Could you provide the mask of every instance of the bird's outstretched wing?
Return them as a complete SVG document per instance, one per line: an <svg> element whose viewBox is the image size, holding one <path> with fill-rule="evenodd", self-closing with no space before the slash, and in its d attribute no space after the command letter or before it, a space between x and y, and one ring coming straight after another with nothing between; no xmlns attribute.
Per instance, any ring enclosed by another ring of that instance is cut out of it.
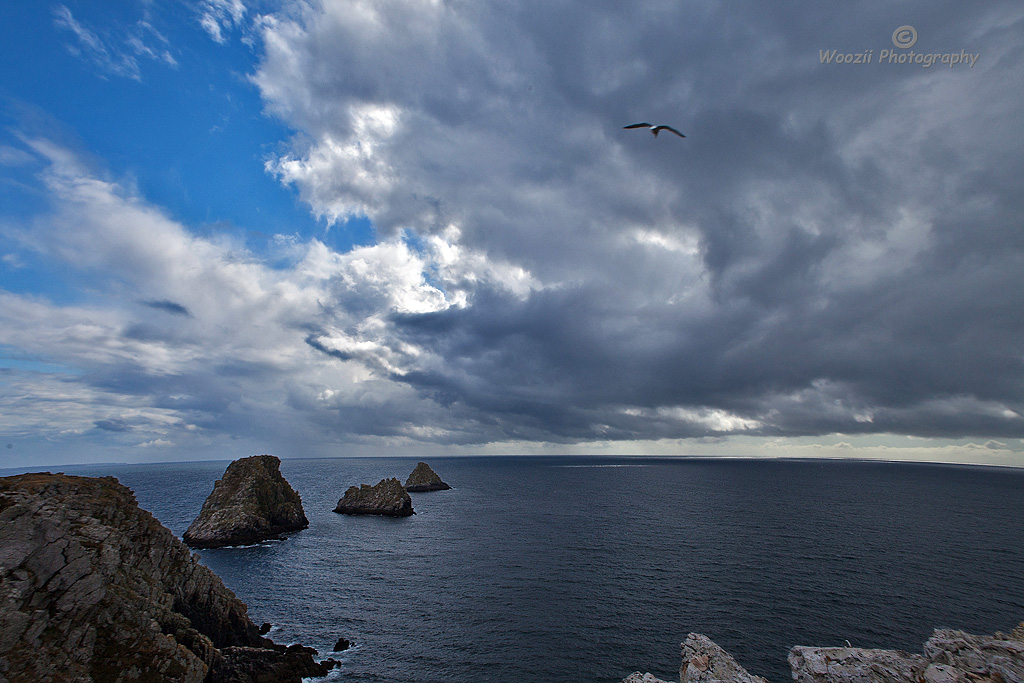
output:
<svg viewBox="0 0 1024 683"><path fill-rule="evenodd" d="M652 131L655 135L662 130L667 130L673 133L682 138L685 138L686 136L677 130L669 126L660 125L653 128Z"/></svg>
<svg viewBox="0 0 1024 683"><path fill-rule="evenodd" d="M628 125L623 127L624 129L647 128L651 128L653 125L645 122L643 123L639 123Z"/></svg>

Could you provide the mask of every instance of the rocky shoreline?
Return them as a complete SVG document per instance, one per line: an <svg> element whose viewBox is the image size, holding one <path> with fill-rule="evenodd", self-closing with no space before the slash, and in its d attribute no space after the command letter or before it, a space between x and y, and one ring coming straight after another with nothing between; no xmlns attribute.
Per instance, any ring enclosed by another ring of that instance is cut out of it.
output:
<svg viewBox="0 0 1024 683"><path fill-rule="evenodd" d="M1009 634L975 635L953 629L936 629L924 646L922 655L895 650L843 647L819 647L795 646L787 656L795 683L1024 683L1024 621ZM690 633L681 645L680 683L769 683L762 677L750 674L736 660L704 634ZM635 672L624 679L622 683L668 683L648 673Z"/></svg>
<svg viewBox="0 0 1024 683"><path fill-rule="evenodd" d="M94 478L42 473L0 478L0 683L170 681L189 683L300 683L301 677L326 676L329 668L313 659L316 650L297 645L285 648L262 636L247 614L247 606L168 529L138 505L132 492L112 477Z"/></svg>

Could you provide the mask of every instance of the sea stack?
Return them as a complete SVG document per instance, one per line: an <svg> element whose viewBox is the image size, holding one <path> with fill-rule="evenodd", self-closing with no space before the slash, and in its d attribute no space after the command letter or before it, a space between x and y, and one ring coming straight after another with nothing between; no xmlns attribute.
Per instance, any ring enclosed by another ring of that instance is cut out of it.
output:
<svg viewBox="0 0 1024 683"><path fill-rule="evenodd" d="M410 496L397 478L383 479L375 486L364 484L360 486L353 486L348 489L333 511L337 513L348 514L365 514L391 516L408 516L414 514Z"/></svg>
<svg viewBox="0 0 1024 683"><path fill-rule="evenodd" d="M405 489L410 492L423 492L443 490L447 490L451 488L448 484L443 481L430 467L426 462L419 462L408 478L405 485Z"/></svg>
<svg viewBox="0 0 1024 683"><path fill-rule="evenodd" d="M47 681L173 681L179 683L221 683L259 680L268 683L299 683L302 677L325 676L329 668L313 661L314 650L297 645L286 648L262 637L247 613L247 607L168 529L138 506L132 492L112 477L93 478L43 473L0 478L0 637L0 680L16 683Z"/></svg>
<svg viewBox="0 0 1024 683"><path fill-rule="evenodd" d="M237 460L231 463L204 503L200 512L183 536L185 543L194 548L211 548L254 543L308 527L308 521L304 513L299 495L280 474L280 459L271 455L260 455Z"/></svg>

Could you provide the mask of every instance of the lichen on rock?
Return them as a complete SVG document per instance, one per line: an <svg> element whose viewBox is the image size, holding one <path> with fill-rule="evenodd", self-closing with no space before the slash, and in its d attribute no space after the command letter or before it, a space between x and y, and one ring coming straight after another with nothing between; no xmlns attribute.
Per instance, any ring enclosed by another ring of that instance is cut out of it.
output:
<svg viewBox="0 0 1024 683"><path fill-rule="evenodd" d="M299 683L301 676L325 676L328 669L314 661L310 650L290 650L262 637L247 615L247 607L165 527L137 505L133 493L112 477L92 478L43 473L0 478L0 681L15 683L99 681L174 681L184 683L240 683L258 680L268 683Z"/></svg>
<svg viewBox="0 0 1024 683"><path fill-rule="evenodd" d="M363 514L393 516L408 516L414 514L411 499L407 491L396 478L383 479L376 485L372 486L365 484L350 487L339 501L333 512L354 515Z"/></svg>
<svg viewBox="0 0 1024 683"><path fill-rule="evenodd" d="M443 481L430 467L426 462L419 462L408 478L405 484L405 489L410 492L425 492L443 490L447 490L451 488L448 484Z"/></svg>
<svg viewBox="0 0 1024 683"><path fill-rule="evenodd" d="M236 460L230 464L205 501L200 512L183 536L184 543L195 548L210 548L254 543L308 527L308 521L303 510L300 496L288 483L280 473L280 459L271 455L259 455Z"/></svg>

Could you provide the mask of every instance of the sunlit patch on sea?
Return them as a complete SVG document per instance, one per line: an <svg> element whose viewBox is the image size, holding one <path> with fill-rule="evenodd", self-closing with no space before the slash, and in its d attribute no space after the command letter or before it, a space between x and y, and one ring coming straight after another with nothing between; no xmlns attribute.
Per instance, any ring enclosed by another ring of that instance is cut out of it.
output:
<svg viewBox="0 0 1024 683"><path fill-rule="evenodd" d="M453 490L411 495L417 515L402 519L342 516L331 512L347 486L409 475L418 458L284 460L281 471L301 496L311 527L280 542L202 551L202 558L248 606L254 623L272 623L275 642L308 644L343 663L329 680L401 683L611 683L638 669L668 680L678 679L679 644L690 631L706 633L752 671L779 683L790 679L785 654L795 644L883 647L918 651L934 627L948 626L983 633L1009 629L1024 619L1024 470L861 462L499 457L495 458L426 458ZM135 491L140 504L180 536L187 529L227 462L65 467L67 473L116 476ZM330 653L339 636L353 641L350 651Z"/></svg>

